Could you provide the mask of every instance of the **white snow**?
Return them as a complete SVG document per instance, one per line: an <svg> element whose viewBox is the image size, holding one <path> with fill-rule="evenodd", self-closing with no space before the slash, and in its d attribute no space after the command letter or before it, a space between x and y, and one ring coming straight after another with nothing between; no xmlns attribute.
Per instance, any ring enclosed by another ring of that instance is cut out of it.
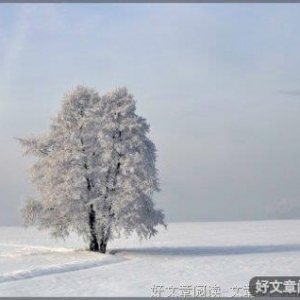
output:
<svg viewBox="0 0 300 300"><path fill-rule="evenodd" d="M245 295L246 291L244 287L252 277L265 275L276 276L299 276L300 262L300 221L296 220L282 221L188 223L170 223L167 232L162 228L157 236L141 243L136 236L111 242L108 246L108 254L92 253L85 250L85 244L74 235L65 242L49 238L45 232L40 232L35 229L24 229L20 227L0 227L0 296L152 296L154 286L162 286L161 296L168 296L174 287L174 296L179 296L188 291L192 296L201 286L207 285L207 292L214 286L219 287L223 296L233 296L237 291L240 296Z"/></svg>

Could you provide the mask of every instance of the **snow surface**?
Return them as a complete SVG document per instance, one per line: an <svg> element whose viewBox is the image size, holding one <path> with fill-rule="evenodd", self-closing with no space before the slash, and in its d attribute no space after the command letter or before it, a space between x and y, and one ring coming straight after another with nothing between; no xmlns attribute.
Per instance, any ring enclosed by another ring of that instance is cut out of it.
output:
<svg viewBox="0 0 300 300"><path fill-rule="evenodd" d="M86 245L74 235L65 242L49 238L45 232L40 232L33 228L26 230L20 227L0 227L0 296L154 296L160 286L161 296L167 296L174 292L173 296L180 296L187 292L193 296L203 286L207 286L207 296L212 295L214 288L219 287L223 296L246 296L246 286L253 276L299 276L300 262L300 221L294 219L288 221L228 222L204 223L171 223L166 231L162 228L157 236L141 243L136 236L111 242L108 246L108 254L92 253L85 250Z"/></svg>

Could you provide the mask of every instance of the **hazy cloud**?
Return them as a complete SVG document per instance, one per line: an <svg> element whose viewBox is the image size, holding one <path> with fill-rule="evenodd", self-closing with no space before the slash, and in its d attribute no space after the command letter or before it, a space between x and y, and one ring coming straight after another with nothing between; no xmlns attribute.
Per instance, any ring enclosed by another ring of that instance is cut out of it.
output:
<svg viewBox="0 0 300 300"><path fill-rule="evenodd" d="M300 90L295 89L293 90L280 90L278 91L280 94L292 96L299 96L300 94Z"/></svg>
<svg viewBox="0 0 300 300"><path fill-rule="evenodd" d="M281 199L300 199L300 164L299 160L300 142L296 128L300 127L300 101L284 101L284 96L299 96L297 87L300 81L300 23L299 19L300 7L288 5L256 4L182 4L120 5L116 4L40 5L29 4L3 7L0 13L2 66L0 72L0 139L1 143L0 218L2 224L15 224L20 222L17 209L23 197L32 192L26 170L30 162L21 157L20 149L13 137L46 132L51 117L58 111L62 94L71 87L78 84L90 85L103 93L114 87L126 85L137 98L138 113L146 117L151 126L151 136L159 149L158 164L162 185L162 192L156 196L158 205L165 209L168 220L175 221L258 219L281 217L276 209L266 214L266 208L274 206ZM295 213L290 213L288 209L284 216L295 217Z"/></svg>

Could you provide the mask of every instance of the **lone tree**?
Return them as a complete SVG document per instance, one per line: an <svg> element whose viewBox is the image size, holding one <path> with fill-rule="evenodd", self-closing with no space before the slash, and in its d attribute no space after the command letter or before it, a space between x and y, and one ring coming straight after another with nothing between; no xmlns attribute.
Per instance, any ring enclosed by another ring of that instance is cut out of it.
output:
<svg viewBox="0 0 300 300"><path fill-rule="evenodd" d="M159 191L156 166L156 151L155 146L147 136L149 126L144 118L137 116L135 112L135 102L132 95L127 92L126 88L120 88L100 97L96 91L83 86L79 86L64 96L61 110L53 120L49 132L38 138L19 139L26 155L32 155L37 158L31 169L31 179L37 190L39 198L28 198L21 210L26 226L36 224L41 229L49 229L54 236L64 238L74 231L90 242L90 251L97 251L106 252L107 242L123 233L128 235L135 231L142 238L148 238L157 233L156 226L160 224L165 226L163 212L155 208L152 198L154 192Z"/></svg>

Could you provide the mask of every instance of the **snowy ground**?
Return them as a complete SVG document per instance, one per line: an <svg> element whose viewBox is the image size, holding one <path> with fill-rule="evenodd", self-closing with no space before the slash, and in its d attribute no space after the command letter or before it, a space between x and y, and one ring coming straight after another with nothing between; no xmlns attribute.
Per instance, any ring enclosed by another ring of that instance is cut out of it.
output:
<svg viewBox="0 0 300 300"><path fill-rule="evenodd" d="M206 287L206 297L220 290L223 296L246 296L246 286L252 277L266 275L299 276L300 262L300 221L263 221L261 222L178 223L169 224L167 232L162 227L159 234L151 240L140 243L139 239L135 237L115 241L109 245L109 253L105 255L92 253L84 250L85 246L78 238L74 237L65 242L50 239L46 234L32 229L25 230L18 227L0 227L0 296L153 296L154 294L164 296L179 296L185 294L196 296Z"/></svg>

